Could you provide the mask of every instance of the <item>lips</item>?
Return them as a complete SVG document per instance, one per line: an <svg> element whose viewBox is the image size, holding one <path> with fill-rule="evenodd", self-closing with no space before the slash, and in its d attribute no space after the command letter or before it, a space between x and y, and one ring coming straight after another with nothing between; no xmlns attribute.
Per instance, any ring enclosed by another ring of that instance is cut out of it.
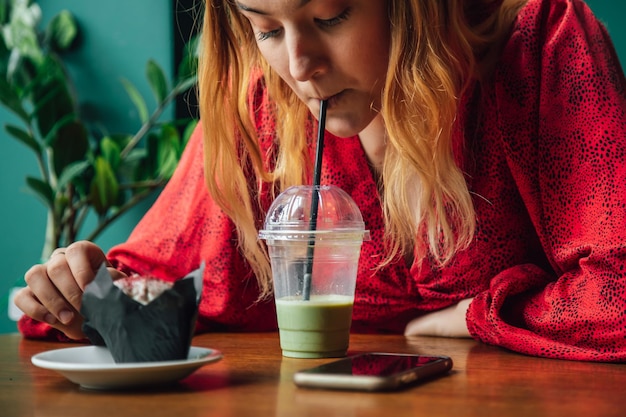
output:
<svg viewBox="0 0 626 417"><path fill-rule="evenodd" d="M327 96L325 96L322 98L314 98L314 100L318 101L325 100L328 102L328 106L329 108L336 104L341 98L346 90L343 90L335 94Z"/></svg>

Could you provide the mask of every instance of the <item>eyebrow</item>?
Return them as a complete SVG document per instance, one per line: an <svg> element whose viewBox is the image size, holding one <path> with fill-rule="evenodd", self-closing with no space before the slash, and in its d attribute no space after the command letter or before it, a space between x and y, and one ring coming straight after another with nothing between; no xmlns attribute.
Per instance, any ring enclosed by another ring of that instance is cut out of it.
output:
<svg viewBox="0 0 626 417"><path fill-rule="evenodd" d="M239 2L236 2L238 8L244 11L261 15L267 15L268 13L261 10L255 9L245 5ZM300 8L304 6L310 2L312 0L300 0L299 4L295 7Z"/></svg>

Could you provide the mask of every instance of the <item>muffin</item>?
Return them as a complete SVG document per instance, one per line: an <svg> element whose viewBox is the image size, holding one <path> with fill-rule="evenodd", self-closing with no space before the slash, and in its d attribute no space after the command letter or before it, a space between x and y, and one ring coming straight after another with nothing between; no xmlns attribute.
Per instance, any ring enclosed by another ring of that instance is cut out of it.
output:
<svg viewBox="0 0 626 417"><path fill-rule="evenodd" d="M187 359L198 313L198 307L202 290L203 265L183 278L172 283L146 276L134 275L117 281L113 280L104 263L99 269L94 280L86 286L81 307L81 313L84 317L83 332L94 345L106 345L116 363L181 360Z"/></svg>

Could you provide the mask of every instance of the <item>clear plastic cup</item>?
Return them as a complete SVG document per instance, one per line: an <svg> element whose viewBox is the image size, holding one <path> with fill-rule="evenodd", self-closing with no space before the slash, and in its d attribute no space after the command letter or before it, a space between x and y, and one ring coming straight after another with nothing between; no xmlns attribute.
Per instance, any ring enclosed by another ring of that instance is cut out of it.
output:
<svg viewBox="0 0 626 417"><path fill-rule="evenodd" d="M259 238L266 240L271 263L281 348L284 356L302 358L345 357L348 348L358 264L362 242L369 239L369 232L365 228L361 213L354 201L346 192L335 186L293 186L281 193L272 204L265 219L264 229L260 231Z"/></svg>

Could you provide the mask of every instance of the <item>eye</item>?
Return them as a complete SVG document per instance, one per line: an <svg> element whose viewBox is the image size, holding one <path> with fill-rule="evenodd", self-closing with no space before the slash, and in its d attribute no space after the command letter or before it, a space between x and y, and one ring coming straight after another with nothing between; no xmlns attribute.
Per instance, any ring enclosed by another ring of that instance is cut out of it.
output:
<svg viewBox="0 0 626 417"><path fill-rule="evenodd" d="M280 32L280 28L275 30L265 32L259 31L256 34L258 42L259 41L267 40L268 39L273 38L279 35Z"/></svg>
<svg viewBox="0 0 626 417"><path fill-rule="evenodd" d="M336 16L332 18L328 19L315 19L316 23L317 23L322 26L327 27L332 27L338 25L344 21L348 19L352 8L348 8L343 11L343 12Z"/></svg>
<svg viewBox="0 0 626 417"><path fill-rule="evenodd" d="M329 19L319 19L317 18L313 20L320 26L326 28L330 28L338 25L349 18L351 8L347 8L342 12L338 15ZM273 38L278 37L283 29L279 28L274 30L268 31L256 31L256 37L258 41L262 41Z"/></svg>

